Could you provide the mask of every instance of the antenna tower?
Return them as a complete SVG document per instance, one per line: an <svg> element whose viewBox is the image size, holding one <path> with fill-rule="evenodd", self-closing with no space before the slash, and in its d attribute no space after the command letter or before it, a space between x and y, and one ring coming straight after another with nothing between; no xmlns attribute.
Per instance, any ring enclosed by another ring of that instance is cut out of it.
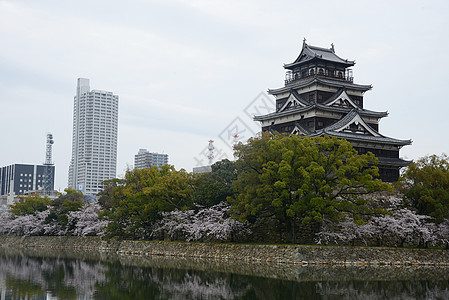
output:
<svg viewBox="0 0 449 300"><path fill-rule="evenodd" d="M213 140L209 140L208 151L209 166L210 164L211 166L214 158L214 150L215 148L213 144L214 141Z"/></svg>
<svg viewBox="0 0 449 300"><path fill-rule="evenodd" d="M238 144L238 140L239 136L237 133L233 135L233 143L234 159L238 158L237 157L235 150L235 148Z"/></svg>
<svg viewBox="0 0 449 300"><path fill-rule="evenodd" d="M234 147L238 145L238 139L239 135L238 134L234 134L233 137L234 138L233 141L233 145Z"/></svg>
<svg viewBox="0 0 449 300"><path fill-rule="evenodd" d="M53 190L54 180L54 171L53 173L54 168L52 160L52 145L54 144L53 135L50 133L47 134L46 145L46 152L44 166L43 188L43 192L44 191L48 193L52 190Z"/></svg>

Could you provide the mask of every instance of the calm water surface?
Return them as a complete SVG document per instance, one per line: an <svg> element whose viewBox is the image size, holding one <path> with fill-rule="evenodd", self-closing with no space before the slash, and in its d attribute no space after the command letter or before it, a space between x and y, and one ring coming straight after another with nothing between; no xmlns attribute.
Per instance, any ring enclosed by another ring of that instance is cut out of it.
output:
<svg viewBox="0 0 449 300"><path fill-rule="evenodd" d="M179 259L158 257L123 257L92 252L52 252L40 250L28 250L24 251L0 249L0 299L198 299L449 299L449 271L441 268L402 268L309 267L267 264L247 264L240 262L221 262L210 260Z"/></svg>

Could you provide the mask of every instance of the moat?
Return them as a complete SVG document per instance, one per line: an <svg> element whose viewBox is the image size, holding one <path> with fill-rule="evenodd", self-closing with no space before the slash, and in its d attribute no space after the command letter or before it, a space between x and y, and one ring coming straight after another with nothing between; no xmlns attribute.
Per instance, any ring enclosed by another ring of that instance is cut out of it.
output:
<svg viewBox="0 0 449 300"><path fill-rule="evenodd" d="M449 269L438 267L418 267L390 266L368 267L323 266L303 266L284 264L256 263L247 263L240 261L219 261L215 260L153 256L128 256L92 251L85 251L37 249L0 249L0 290L1 300L6 299L449 299Z"/></svg>

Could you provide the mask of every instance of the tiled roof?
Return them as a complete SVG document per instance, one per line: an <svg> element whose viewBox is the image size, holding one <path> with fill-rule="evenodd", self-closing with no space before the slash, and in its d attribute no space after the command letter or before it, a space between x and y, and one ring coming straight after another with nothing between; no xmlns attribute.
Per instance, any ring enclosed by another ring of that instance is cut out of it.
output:
<svg viewBox="0 0 449 300"><path fill-rule="evenodd" d="M356 63L354 61L350 61L346 59L343 59L336 55L332 48L330 49L307 45L305 42L303 45L302 51L294 62L289 64L285 64L283 68L291 68L292 66L304 63L316 58L323 60L337 63L344 64L348 66L352 66Z"/></svg>
<svg viewBox="0 0 449 300"><path fill-rule="evenodd" d="M387 137L383 136L378 137L367 135L353 134L345 132L338 132L325 130L324 132L320 132L314 135L317 136L326 135L335 136L339 138L343 138L352 141L350 140L358 141L373 142L385 144L392 144L400 146L410 145L411 144L411 140L401 140Z"/></svg>
<svg viewBox="0 0 449 300"><path fill-rule="evenodd" d="M298 81L297 83L287 86L276 89L269 89L267 93L274 95L287 92L291 89L295 89L308 86L309 85L317 83L320 83L328 85L339 88L344 87L362 91L367 91L373 88L371 85L364 85L356 84L346 81L327 79L316 77L312 77L311 79L302 81Z"/></svg>
<svg viewBox="0 0 449 300"><path fill-rule="evenodd" d="M350 121L354 119L354 117L356 117L358 113L357 112L355 109L350 110L345 116L338 121L331 125L325 128L325 130L327 130L331 131L340 129L340 128L348 125Z"/></svg>
<svg viewBox="0 0 449 300"><path fill-rule="evenodd" d="M404 159L398 158L392 158L378 157L378 161L379 165L387 166L400 167L404 167L409 165L412 161L402 160Z"/></svg>
<svg viewBox="0 0 449 300"><path fill-rule="evenodd" d="M296 90L292 89L290 89L290 94L287 96L282 98L278 98L277 100L289 98L290 96L291 95L292 95L300 102L305 105L309 105L311 104L307 101L300 95L299 94Z"/></svg>
<svg viewBox="0 0 449 300"><path fill-rule="evenodd" d="M280 111L284 111L290 109L292 109L291 108L293 104L293 108L298 107L306 107L310 105L310 103L308 102L298 94L295 90L291 90L289 95L286 97L278 99L278 100L283 99L287 99L287 100L284 104L279 110ZM287 106L291 103L290 107ZM292 97L293 99L290 98Z"/></svg>
<svg viewBox="0 0 449 300"><path fill-rule="evenodd" d="M307 111L315 108L326 111L337 112L344 114L348 113L353 109L344 107L327 106L320 104L310 104L305 107L298 107L292 108L279 112L275 112L264 115L254 116L254 121L260 121L293 114ZM361 116L372 117L380 118L388 116L388 112L379 112L368 110L363 109L359 109L358 112Z"/></svg>
<svg viewBox="0 0 449 300"><path fill-rule="evenodd" d="M308 135L312 134L311 133L307 128L302 126L302 125L299 124L299 122L295 122L295 129L293 130L294 132L297 128L299 130L301 134Z"/></svg>
<svg viewBox="0 0 449 300"><path fill-rule="evenodd" d="M388 116L388 112L384 111L385 112L378 112L365 109L357 109L358 113L362 116L364 116L375 117L380 118ZM324 110L338 112L346 113L353 109L350 109L352 108L333 106L328 106L321 104L316 104L317 107L322 109Z"/></svg>
<svg viewBox="0 0 449 300"><path fill-rule="evenodd" d="M329 105L333 102L340 97L345 90L346 89L342 87L328 99L325 102L321 103L325 105ZM350 98L351 98L347 93L345 94ZM352 99L351 100L352 102Z"/></svg>
<svg viewBox="0 0 449 300"><path fill-rule="evenodd" d="M411 140L401 140L384 136L379 133L370 126L360 118L359 118L363 124L368 130L376 133L376 136L372 135L364 134L360 134L340 131L336 131L350 124L351 121L358 115L359 115L357 110L352 110L351 112L335 123L313 134L317 136L326 135L334 136L345 139L350 140L373 142L387 144L392 144L400 146L409 145L411 144Z"/></svg>
<svg viewBox="0 0 449 300"><path fill-rule="evenodd" d="M365 85L355 84L351 82L346 81L342 81L325 78L317 78L317 80L319 83L323 83L338 87L347 87L355 89L364 90L366 91L372 89L372 85Z"/></svg>

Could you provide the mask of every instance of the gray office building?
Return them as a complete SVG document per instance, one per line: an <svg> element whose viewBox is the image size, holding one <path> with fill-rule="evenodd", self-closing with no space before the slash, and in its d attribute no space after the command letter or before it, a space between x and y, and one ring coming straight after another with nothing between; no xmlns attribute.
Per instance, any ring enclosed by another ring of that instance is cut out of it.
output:
<svg viewBox="0 0 449 300"><path fill-rule="evenodd" d="M159 167L168 164L168 154L163 154L150 152L145 149L140 149L137 155L135 155L135 162L134 166L136 169L140 169L149 168L153 166L157 166Z"/></svg>
<svg viewBox="0 0 449 300"><path fill-rule="evenodd" d="M48 178L48 186L52 191L54 188L54 176L55 166L20 164L14 164L0 168L0 195L8 195L12 192L16 195L21 195L31 191L38 191L44 189L45 178Z"/></svg>

